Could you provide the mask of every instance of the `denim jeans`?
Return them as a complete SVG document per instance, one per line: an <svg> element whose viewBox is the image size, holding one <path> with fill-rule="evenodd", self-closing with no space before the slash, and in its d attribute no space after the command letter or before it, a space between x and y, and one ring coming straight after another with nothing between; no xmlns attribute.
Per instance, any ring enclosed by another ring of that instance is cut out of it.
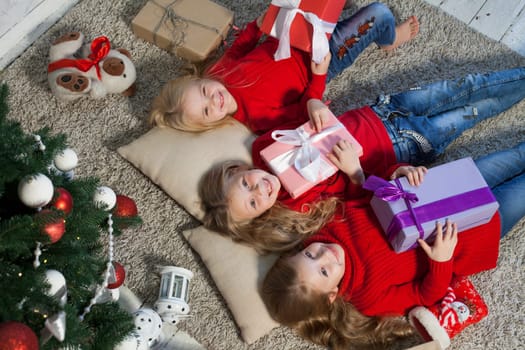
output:
<svg viewBox="0 0 525 350"><path fill-rule="evenodd" d="M381 95L376 104L370 106L381 119L391 139L398 162L404 162L416 165L430 163L439 155L443 153L446 147L466 130L473 127L480 122L504 111L521 100L525 97L525 68L516 68L484 74L471 74L456 80L446 80L415 88L408 91L392 95Z"/></svg>
<svg viewBox="0 0 525 350"><path fill-rule="evenodd" d="M501 237L505 236L519 220L525 216L525 175L525 142L523 142L511 149L495 152L475 160L476 164L496 198L499 204L499 211L501 219Z"/></svg>
<svg viewBox="0 0 525 350"><path fill-rule="evenodd" d="M356 13L347 19L338 22L333 32L329 41L330 51L332 55L327 74L327 82L339 74L346 68L353 64L361 52L365 49L373 42L381 46L393 44L395 37L395 19L390 9L385 5L381 3L374 3L362 8Z"/></svg>

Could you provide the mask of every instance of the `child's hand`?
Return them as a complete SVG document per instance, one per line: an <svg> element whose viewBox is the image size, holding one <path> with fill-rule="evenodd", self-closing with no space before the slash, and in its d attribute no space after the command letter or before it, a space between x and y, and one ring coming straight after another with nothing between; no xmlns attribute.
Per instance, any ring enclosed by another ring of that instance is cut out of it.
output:
<svg viewBox="0 0 525 350"><path fill-rule="evenodd" d="M315 63L313 60L311 63L311 69L313 74L318 75L323 75L327 74L329 65L331 58L331 54L329 51L327 54L320 63Z"/></svg>
<svg viewBox="0 0 525 350"><path fill-rule="evenodd" d="M423 182L424 176L427 172L427 168L423 166L413 167L415 166L402 166L397 169L394 172L391 176L392 180L400 177L405 176L407 179L410 185L415 186L419 186Z"/></svg>
<svg viewBox="0 0 525 350"><path fill-rule="evenodd" d="M354 145L350 142L346 140L342 139L333 147L332 153L329 153L327 156L339 169L348 175L353 184L361 184L365 181L365 177L360 164L359 157Z"/></svg>
<svg viewBox="0 0 525 350"><path fill-rule="evenodd" d="M452 257L456 246L458 241L458 236L457 227L456 223L452 223L447 218L446 223L446 228L444 234L442 227L439 223L436 223L436 235L435 240L432 246L428 245L423 239L418 239L418 242L421 247L426 253L429 258L433 260L438 262L442 262L449 261Z"/></svg>
<svg viewBox="0 0 525 350"><path fill-rule="evenodd" d="M332 114L328 107L320 100L316 99L310 99L307 103L307 107L310 120L312 125L317 132L319 132L322 130Z"/></svg>

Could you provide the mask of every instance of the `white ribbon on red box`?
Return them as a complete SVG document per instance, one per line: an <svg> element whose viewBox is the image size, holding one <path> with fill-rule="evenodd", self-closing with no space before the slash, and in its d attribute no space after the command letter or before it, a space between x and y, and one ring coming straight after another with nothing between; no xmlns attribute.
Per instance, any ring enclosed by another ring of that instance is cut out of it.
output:
<svg viewBox="0 0 525 350"><path fill-rule="evenodd" d="M273 159L268 163L276 174L280 174L293 165L298 172L307 180L311 182L316 182L319 178L321 172L322 160L320 152L314 145L318 141L344 127L344 126L339 122L311 136L301 127L291 130L274 130L271 135L274 140L282 143L297 146Z"/></svg>
<svg viewBox="0 0 525 350"><path fill-rule="evenodd" d="M290 29L295 16L299 13L311 24L313 29L312 44L312 60L319 64L329 52L329 42L326 33L332 33L337 23L333 23L321 20L316 14L310 12L306 12L298 8L301 0L272 0L271 4L280 7L275 23L282 23L283 30L279 39L279 45L274 55L276 61L290 57Z"/></svg>

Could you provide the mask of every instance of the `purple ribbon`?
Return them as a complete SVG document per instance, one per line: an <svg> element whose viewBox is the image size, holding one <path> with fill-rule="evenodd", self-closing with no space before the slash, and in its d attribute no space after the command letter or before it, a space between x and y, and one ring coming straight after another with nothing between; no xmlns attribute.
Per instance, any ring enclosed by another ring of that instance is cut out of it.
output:
<svg viewBox="0 0 525 350"><path fill-rule="evenodd" d="M393 184L379 177L372 175L367 179L363 185L363 188L373 191L375 196L385 201L396 201L403 198L408 209L409 217L404 219L405 223L410 219L410 225L401 225L401 227L397 228L398 225L393 225L394 223L398 223L397 217L399 214L395 215L390 224L386 232L388 240L392 235L397 233L402 227L415 225L419 233L419 238L424 239L424 231L420 221L411 204L419 200L416 194L403 189L401 182L397 179L394 180L396 185Z"/></svg>
<svg viewBox="0 0 525 350"><path fill-rule="evenodd" d="M403 227L416 226L421 238L425 238L420 222L427 222L432 221L481 206L495 202L496 200L490 189L487 187L480 188L441 199L413 208L408 198L414 198L407 194L401 195L397 199L402 198L404 199L408 209L394 215L386 232L387 238L389 239L400 231ZM374 195L383 200L383 198L375 194L386 193L385 198L395 198L395 195L389 196L389 191L396 192L390 188L386 191L380 187L387 186L397 188L394 185L380 178L372 176L363 184L363 188L374 191ZM398 191L407 192L402 189L400 182L396 181ZM417 247L417 241L409 248ZM384 199L386 201L390 199Z"/></svg>
<svg viewBox="0 0 525 350"><path fill-rule="evenodd" d="M417 195L411 192L405 191L402 187L398 179L395 180L397 187L389 182L379 177L371 175L363 184L363 188L373 191L375 196L383 200L388 201L395 201L402 198L411 202L417 202L418 200Z"/></svg>

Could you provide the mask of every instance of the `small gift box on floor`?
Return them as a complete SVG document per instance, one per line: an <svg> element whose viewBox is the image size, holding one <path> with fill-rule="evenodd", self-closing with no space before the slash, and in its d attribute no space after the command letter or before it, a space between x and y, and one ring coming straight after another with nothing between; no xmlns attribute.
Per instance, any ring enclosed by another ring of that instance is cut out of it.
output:
<svg viewBox="0 0 525 350"><path fill-rule="evenodd" d="M273 0L266 13L261 27L261 31L280 40L279 47L274 56L276 60L284 59L290 57L290 46L312 53L312 58L315 62L319 63L329 51L328 43L328 39L335 28L336 24L345 4L345 0Z"/></svg>
<svg viewBox="0 0 525 350"><path fill-rule="evenodd" d="M233 12L228 9L209 0L149 0L132 21L131 26L135 35L181 57L193 62L198 62L207 58L221 43L225 39L233 21Z"/></svg>
<svg viewBox="0 0 525 350"><path fill-rule="evenodd" d="M446 163L429 169L421 185L417 187L409 185L407 179L403 177L389 182L371 175L366 181L363 187L374 192L371 205L385 233L388 240L396 252L402 252L418 246L417 239L422 238L428 241L432 239L436 221L444 224L447 218L458 225L458 232L484 224L490 221L499 206L495 198L471 157Z"/></svg>
<svg viewBox="0 0 525 350"><path fill-rule="evenodd" d="M297 198L315 185L333 175L338 169L326 156L340 139L345 139L354 144L359 155L363 153L362 147L332 113L331 119L326 123L326 127L318 134L308 122L294 130L276 130L272 132L272 138L276 141L260 151L260 155L280 180L282 185L293 198Z"/></svg>

